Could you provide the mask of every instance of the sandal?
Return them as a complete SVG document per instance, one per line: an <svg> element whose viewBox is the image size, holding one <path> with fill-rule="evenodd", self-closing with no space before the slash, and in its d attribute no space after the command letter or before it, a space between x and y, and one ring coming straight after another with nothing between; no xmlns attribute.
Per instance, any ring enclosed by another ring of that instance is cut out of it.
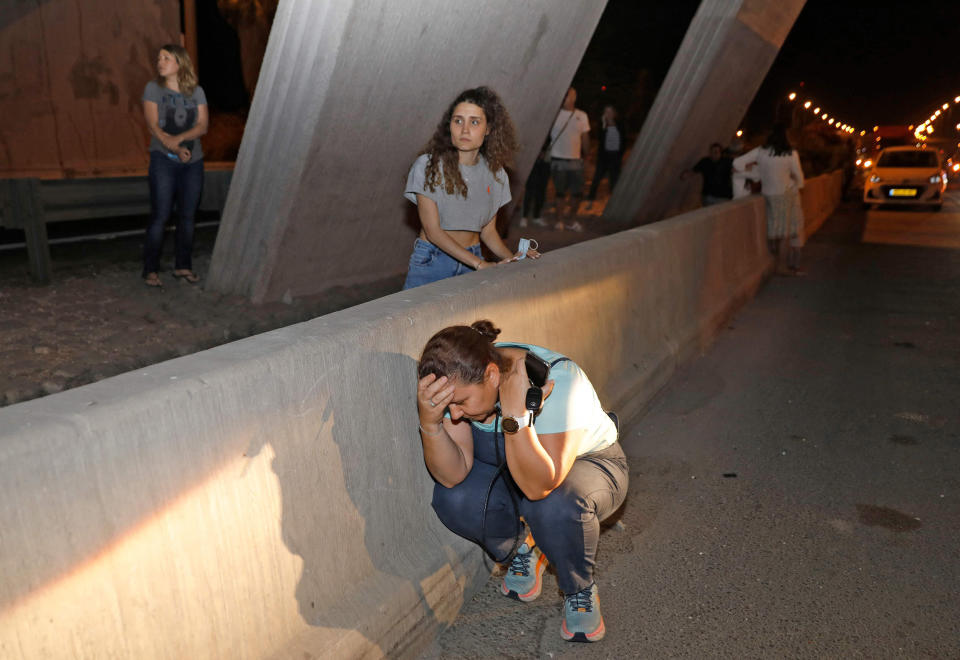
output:
<svg viewBox="0 0 960 660"><path fill-rule="evenodd" d="M156 272L152 272L147 274L144 278L144 284L149 287L156 288L162 288L163 284Z"/></svg>
<svg viewBox="0 0 960 660"><path fill-rule="evenodd" d="M173 276L178 279L182 279L191 284L199 283L200 277L191 270L182 270L180 271L174 271Z"/></svg>

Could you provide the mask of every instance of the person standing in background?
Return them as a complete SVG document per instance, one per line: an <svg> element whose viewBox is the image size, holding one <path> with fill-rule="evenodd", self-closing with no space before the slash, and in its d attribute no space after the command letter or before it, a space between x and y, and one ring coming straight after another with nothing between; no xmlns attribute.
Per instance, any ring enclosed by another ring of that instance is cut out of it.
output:
<svg viewBox="0 0 960 660"><path fill-rule="evenodd" d="M462 91L446 109L429 142L409 170L404 197L416 205L422 227L409 261L404 290L469 272L516 260L519 256L508 249L496 229L495 220L498 210L511 200L508 176L503 167L511 162L517 146L513 124L499 96L486 86ZM488 262L482 255L481 241L499 261ZM530 249L525 255L537 259L539 252Z"/></svg>
<svg viewBox="0 0 960 660"><path fill-rule="evenodd" d="M149 148L150 162L148 171L151 205L151 215L144 242L142 276L147 287L163 287L159 275L159 262L165 226L176 201L178 219L175 237L175 262L174 277L195 284L200 278L192 269L192 252L195 216L200 200L204 179L203 156L200 139L208 130L208 107L204 91L198 84L192 61L184 47L168 43L160 49L157 58L157 78L147 83L142 97L144 117L151 136Z"/></svg>
<svg viewBox="0 0 960 660"><path fill-rule="evenodd" d="M696 173L702 175L702 205L706 206L727 201L733 197L732 186L732 162L730 158L723 155L723 148L718 142L710 145L709 156L701 159L689 170L682 173L681 178L685 179Z"/></svg>
<svg viewBox="0 0 960 660"><path fill-rule="evenodd" d="M569 87L561 108L556 117L550 133L551 144L550 157L551 175L555 190L555 201L558 218L554 229L563 230L565 226L564 219L574 221L566 227L574 231L583 231L583 225L574 219L583 192L584 176L583 158L589 149L589 121L585 112L575 107L577 93L574 87Z"/></svg>
<svg viewBox="0 0 960 660"><path fill-rule="evenodd" d="M546 194L546 190L550 177L550 163L548 157L550 144L549 138L544 142L526 182L523 201L523 211L519 226L523 228L527 227L531 221L536 226L545 227L547 223L542 219L542 211Z"/></svg>
<svg viewBox="0 0 960 660"><path fill-rule="evenodd" d="M745 172L756 167L761 183L761 191L766 202L768 247L777 260L777 273L783 275L805 275L800 266L801 250L804 243L804 220L799 191L804 185L804 177L797 151L790 145L784 124L776 124L765 145L752 150L733 160L733 169Z"/></svg>
<svg viewBox="0 0 960 660"><path fill-rule="evenodd" d="M611 193L616 185L620 174L622 156L624 151L625 135L622 124L618 119L618 115L614 106L608 105L604 108L601 120L601 129L595 170L588 195L587 210L591 208L593 201L595 201L599 184L604 175L608 176Z"/></svg>

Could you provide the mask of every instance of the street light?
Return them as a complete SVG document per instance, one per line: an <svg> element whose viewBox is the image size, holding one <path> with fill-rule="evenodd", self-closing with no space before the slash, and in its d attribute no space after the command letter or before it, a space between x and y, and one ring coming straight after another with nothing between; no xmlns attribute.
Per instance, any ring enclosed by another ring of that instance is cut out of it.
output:
<svg viewBox="0 0 960 660"><path fill-rule="evenodd" d="M809 109L811 107L812 103L811 101L808 101L804 103L804 107L805 109Z"/></svg>
<svg viewBox="0 0 960 660"><path fill-rule="evenodd" d="M825 113L822 116L823 121L828 119L828 115L829 114Z"/></svg>
<svg viewBox="0 0 960 660"><path fill-rule="evenodd" d="M736 135L737 138L742 137L743 133L743 130L737 130Z"/></svg>
<svg viewBox="0 0 960 660"><path fill-rule="evenodd" d="M941 106L943 110L944 110L948 109L949 105L948 103L945 103Z"/></svg>
<svg viewBox="0 0 960 660"><path fill-rule="evenodd" d="M815 114L819 114L820 112L820 107L815 107L813 111Z"/></svg>
<svg viewBox="0 0 960 660"><path fill-rule="evenodd" d="M791 92L788 96L788 99L791 101L795 100L796 96L797 96L795 92Z"/></svg>

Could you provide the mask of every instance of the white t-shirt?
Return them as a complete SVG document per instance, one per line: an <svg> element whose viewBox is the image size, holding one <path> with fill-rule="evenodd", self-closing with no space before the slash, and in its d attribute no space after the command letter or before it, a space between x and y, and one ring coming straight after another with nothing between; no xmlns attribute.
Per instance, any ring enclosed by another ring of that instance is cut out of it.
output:
<svg viewBox="0 0 960 660"><path fill-rule="evenodd" d="M767 195L782 195L789 190L798 190L804 187L804 178L797 152L794 148L789 154L774 156L768 147L758 147L733 160L734 171L745 171L748 165L755 164L762 186L762 194Z"/></svg>
<svg viewBox="0 0 960 660"><path fill-rule="evenodd" d="M554 387L549 397L545 400L540 413L534 422L534 429L541 434L550 434L582 429L583 433L576 455L579 456L609 447L617 441L617 428L603 408L591 383L581 368L570 359L557 362L550 370L549 379L554 381ZM524 348L540 357L549 364L565 356L537 345L513 343L497 343L496 346L514 346ZM502 425L494 428L496 422L484 423L469 420L470 424L483 431L502 431ZM444 414L449 418L449 410Z"/></svg>
<svg viewBox="0 0 960 660"><path fill-rule="evenodd" d="M590 128L588 117L582 110L575 109L571 119L571 112L561 109L556 118L550 133L552 145L550 156L554 158L581 159L581 134L589 132Z"/></svg>

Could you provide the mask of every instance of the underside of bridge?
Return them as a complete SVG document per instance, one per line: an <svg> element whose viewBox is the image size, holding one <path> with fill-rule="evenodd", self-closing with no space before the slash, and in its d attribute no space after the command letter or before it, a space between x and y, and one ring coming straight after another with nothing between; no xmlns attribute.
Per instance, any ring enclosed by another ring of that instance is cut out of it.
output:
<svg viewBox="0 0 960 660"><path fill-rule="evenodd" d="M427 0L415 6L383 0L333 0L323 3L293 0L281 4L275 19L210 270L208 286L224 292L243 294L258 302L315 294L333 286L375 281L404 271L418 227L415 210L401 195L407 170L433 131L447 104L463 89L485 84L497 90L509 109L523 143L510 182L516 199L606 3L530 0L519 7L508 0L479 0L464 12L445 0ZM703 0L627 162L605 216L626 226L659 220L677 207L680 174L712 141L724 141L735 130L803 5L805 0Z"/></svg>

